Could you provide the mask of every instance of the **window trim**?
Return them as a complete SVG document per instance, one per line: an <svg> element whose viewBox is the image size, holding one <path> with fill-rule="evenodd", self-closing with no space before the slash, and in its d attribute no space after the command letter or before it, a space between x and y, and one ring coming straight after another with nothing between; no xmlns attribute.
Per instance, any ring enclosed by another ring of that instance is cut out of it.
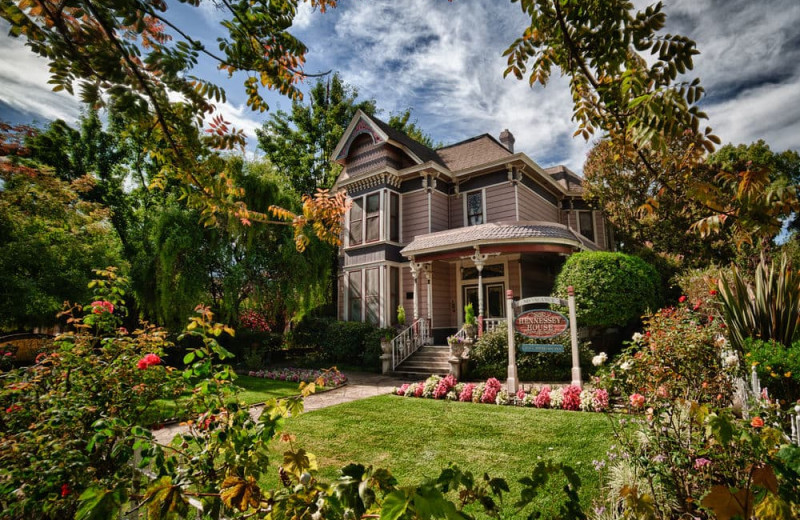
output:
<svg viewBox="0 0 800 520"><path fill-rule="evenodd" d="M464 193L463 198L463 227L486 224L487 220L486 195L485 188L479 188L481 189L472 190ZM474 194L479 192L481 196L481 214L482 220L481 224L469 224L468 204L467 202L470 195Z"/></svg>

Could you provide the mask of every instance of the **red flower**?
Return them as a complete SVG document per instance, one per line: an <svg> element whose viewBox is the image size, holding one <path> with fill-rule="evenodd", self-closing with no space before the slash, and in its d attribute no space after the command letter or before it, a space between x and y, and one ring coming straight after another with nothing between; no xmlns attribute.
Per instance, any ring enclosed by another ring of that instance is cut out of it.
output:
<svg viewBox="0 0 800 520"><path fill-rule="evenodd" d="M65 497L70 494L71 490L68 484L64 483L66 484L62 484L61 489L61 497Z"/></svg>
<svg viewBox="0 0 800 520"><path fill-rule="evenodd" d="M713 289L712 288L709 292L710 295L713 296L714 296L718 294L717 290Z"/></svg>
<svg viewBox="0 0 800 520"><path fill-rule="evenodd" d="M105 301L95 301L91 303L92 307L92 312L95 314L101 314L105 312L112 313L114 312L114 306L111 302Z"/></svg>
<svg viewBox="0 0 800 520"><path fill-rule="evenodd" d="M5 409L6 413L13 413L22 409L19 405L15 404L14 404Z"/></svg>
<svg viewBox="0 0 800 520"><path fill-rule="evenodd" d="M679 299L679 303L684 303L686 301L687 297L685 295L681 295Z"/></svg>
<svg viewBox="0 0 800 520"><path fill-rule="evenodd" d="M758 417L754 417L751 421L751 426L755 428L759 428L763 427L765 423L764 422L762 418L757 416Z"/></svg>
<svg viewBox="0 0 800 520"><path fill-rule="evenodd" d="M148 353L141 359L137 363L137 367L141 370L145 369L150 366L160 364L162 359L156 354Z"/></svg>

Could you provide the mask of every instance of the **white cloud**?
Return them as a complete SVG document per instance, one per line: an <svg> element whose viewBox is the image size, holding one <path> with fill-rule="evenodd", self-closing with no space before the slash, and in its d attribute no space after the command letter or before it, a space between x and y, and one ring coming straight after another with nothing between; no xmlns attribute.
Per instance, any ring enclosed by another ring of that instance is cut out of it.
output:
<svg viewBox="0 0 800 520"><path fill-rule="evenodd" d="M79 102L67 92L54 92L48 87L49 69L47 60L34 54L24 44L24 40L5 36L0 38L0 99L17 109L38 115L45 119L63 119L68 122L74 122L80 115ZM4 34L7 30L7 24L2 23L0 29Z"/></svg>

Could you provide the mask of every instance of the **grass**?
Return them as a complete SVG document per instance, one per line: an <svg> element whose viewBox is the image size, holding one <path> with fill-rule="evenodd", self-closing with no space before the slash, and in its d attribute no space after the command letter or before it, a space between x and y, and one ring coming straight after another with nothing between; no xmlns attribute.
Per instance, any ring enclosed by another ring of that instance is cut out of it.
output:
<svg viewBox="0 0 800 520"><path fill-rule="evenodd" d="M283 381L240 375L235 379L235 385L240 387L239 399L249 405L259 403L272 398L286 397L299 394L299 383L295 382ZM167 399L158 399L142 420L142 424L156 424L172 419L187 419L179 415L182 411L181 402L188 400L189 394L175 400Z"/></svg>
<svg viewBox="0 0 800 520"><path fill-rule="evenodd" d="M479 478L485 473L507 479L512 491L505 499L505 517L516 517L513 504L519 497L520 486L517 481L530 473L539 460L563 461L577 470L583 484L579 492L584 509L590 507L592 498L600 492L600 482L591 461L603 459L612 439L608 418L601 414L488 405L386 396L380 396L319 410L286 421L286 430L296 435L298 445L317 456L321 477L326 480L336 479L340 468L351 462L390 469L401 485L413 485L427 478L435 478L451 461ZM564 497L562 490L565 480L559 476L548 483L532 507L547 516L555 514ZM268 486L278 486L276 471L266 477ZM282 450L284 446L276 445L275 450ZM520 518L531 512L529 507Z"/></svg>

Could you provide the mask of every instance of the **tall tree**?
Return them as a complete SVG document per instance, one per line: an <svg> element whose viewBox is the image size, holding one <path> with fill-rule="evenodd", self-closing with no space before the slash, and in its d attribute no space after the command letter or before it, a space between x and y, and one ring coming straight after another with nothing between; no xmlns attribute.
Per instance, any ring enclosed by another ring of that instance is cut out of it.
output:
<svg viewBox="0 0 800 520"><path fill-rule="evenodd" d="M576 134L588 139L598 130L612 143L614 153L628 165L643 169L654 183L654 196L645 208L657 207L660 196L678 197L683 183L694 202L687 211L700 207L703 212L691 226L704 237L728 228L736 244L752 243L753 232L764 227L778 228L787 210L795 211L799 208L796 190L770 183L768 170L754 168L741 171L726 171L717 164L707 162L707 155L719 141L709 127L700 128L706 116L697 105L704 93L698 79L684 81L680 76L693 68L693 55L698 53L693 40L681 35L661 34L666 18L661 2L637 12L628 0L519 0L522 10L531 20L530 25L506 52L508 63L507 73L521 79L527 76L530 83L547 83L554 68L560 69L569 79L574 103L573 116L579 125ZM751 217L754 208L766 212L767 222L754 222ZM698 168L714 168L714 176L697 175ZM681 145L680 150L669 151L677 143Z"/></svg>
<svg viewBox="0 0 800 520"><path fill-rule="evenodd" d="M223 213L248 222L252 220L271 222L267 214L249 211L242 199L242 190L226 176L221 151L243 146L244 134L233 129L215 111L214 102L225 101L224 89L191 73L200 59L209 60L226 73L246 72L244 86L248 96L247 105L256 110L267 110L260 87L272 88L294 99L302 98L296 83L307 76L303 71L307 47L289 32L300 0L279 2L221 1L223 37L218 38L217 49L210 50L169 12L169 3L158 0L126 0L114 2L39 0L10 0L0 3L0 14L10 25L10 35L25 38L30 50L50 60L50 81L56 90L79 91L81 99L95 109L112 103L130 125L150 134L148 154L159 170L152 183L159 187L176 180L187 203L198 210L205 224L214 225ZM306 199L304 215L278 211L282 222L294 225L297 235L312 234L336 243L340 218L344 210L343 199L318 196ZM313 7L325 12L336 0L308 0ZM197 8L201 2L192 0L184 5Z"/></svg>
<svg viewBox="0 0 800 520"><path fill-rule="evenodd" d="M28 157L29 150L20 145L19 132L31 137L36 132L32 129L16 128L0 123L0 230L0 330L52 325L64 301L85 301L89 294L87 284L93 277L92 269L122 264L120 243L109 221L109 211L99 204L83 200L80 195L93 187L93 178L84 176L68 182L59 178L50 170Z"/></svg>
<svg viewBox="0 0 800 520"><path fill-rule="evenodd" d="M277 170L289 179L294 190L301 194L312 194L318 189L331 187L341 167L330 161L330 156L354 115L359 109L370 115L375 114L375 100L358 100L358 89L343 82L339 74L335 73L329 78L317 80L305 101L294 100L290 114L282 111L271 114L268 120L257 132L260 147Z"/></svg>

